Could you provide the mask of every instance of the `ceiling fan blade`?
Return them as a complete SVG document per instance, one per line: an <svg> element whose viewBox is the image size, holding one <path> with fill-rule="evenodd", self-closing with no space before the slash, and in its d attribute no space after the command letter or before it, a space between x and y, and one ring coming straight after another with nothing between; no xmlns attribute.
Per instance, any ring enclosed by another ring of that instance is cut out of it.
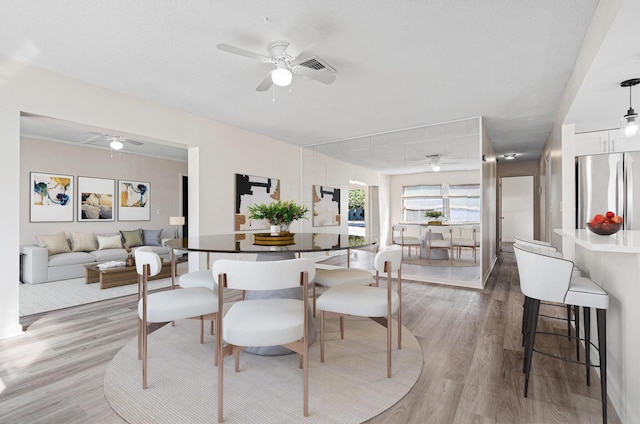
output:
<svg viewBox="0 0 640 424"><path fill-rule="evenodd" d="M266 63L270 63L272 62L271 58L266 56L262 55L243 49L223 43L217 45L217 49L227 52L243 56Z"/></svg>
<svg viewBox="0 0 640 424"><path fill-rule="evenodd" d="M271 74L273 72L269 72L256 88L255 90L258 91L263 92L269 90L273 84Z"/></svg>
<svg viewBox="0 0 640 424"><path fill-rule="evenodd" d="M336 74L326 71L320 71L297 65L292 68L293 72L296 74L301 75L314 80L321 82L325 84L332 84L336 78Z"/></svg>
<svg viewBox="0 0 640 424"><path fill-rule="evenodd" d="M102 134L99 134L95 136L80 142L78 143L81 144L85 144L93 142L98 141L103 138L105 138L106 137ZM93 133L93 132L91 133L96 134L98 133Z"/></svg>
<svg viewBox="0 0 640 424"><path fill-rule="evenodd" d="M128 143L132 145L139 146L143 145L145 143L136 140L126 139L128 138L124 138L120 141Z"/></svg>
<svg viewBox="0 0 640 424"><path fill-rule="evenodd" d="M299 56L302 51L306 48L318 38L319 34L317 30L312 26L306 26L298 31L292 39L291 43L287 46L286 51L291 58L295 58Z"/></svg>

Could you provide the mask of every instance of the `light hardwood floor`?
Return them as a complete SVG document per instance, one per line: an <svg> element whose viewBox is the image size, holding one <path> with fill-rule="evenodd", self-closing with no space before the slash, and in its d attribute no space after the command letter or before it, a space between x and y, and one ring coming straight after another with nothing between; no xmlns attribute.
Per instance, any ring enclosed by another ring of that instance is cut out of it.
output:
<svg viewBox="0 0 640 424"><path fill-rule="evenodd" d="M375 423L601 423L599 381L593 372L591 388L585 385L583 367L535 354L528 398L523 397L522 351L520 334L522 299L518 285L517 271L513 254L502 252L484 291L405 281L403 285L403 323L418 338L424 353L424 364L421 377L409 394L389 410L369 422ZM23 325L29 327L24 335L0 341L0 423L123 423L111 409L105 399L102 386L104 373L111 359L122 346L136 335L135 299L127 297L24 318ZM541 339L546 349L558 349L568 356L573 355L573 344L564 337ZM546 319L542 328L563 331L564 322ZM620 423L613 407L609 404L609 423Z"/></svg>

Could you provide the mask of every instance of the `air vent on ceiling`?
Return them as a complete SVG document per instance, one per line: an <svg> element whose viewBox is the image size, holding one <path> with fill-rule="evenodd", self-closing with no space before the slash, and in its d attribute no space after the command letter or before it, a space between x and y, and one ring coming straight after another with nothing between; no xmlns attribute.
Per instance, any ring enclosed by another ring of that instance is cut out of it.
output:
<svg viewBox="0 0 640 424"><path fill-rule="evenodd" d="M326 70L327 71L335 73L337 71L317 56L313 56L300 62L291 65L303 66L312 69L322 71Z"/></svg>

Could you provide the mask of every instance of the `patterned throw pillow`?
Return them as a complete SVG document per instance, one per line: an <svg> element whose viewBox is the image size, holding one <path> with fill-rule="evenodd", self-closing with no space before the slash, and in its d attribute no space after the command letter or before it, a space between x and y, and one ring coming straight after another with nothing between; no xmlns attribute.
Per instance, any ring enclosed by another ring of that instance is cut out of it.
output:
<svg viewBox="0 0 640 424"><path fill-rule="evenodd" d="M145 246L161 246L161 239L162 229L156 230L148 230L142 229L143 241Z"/></svg>
<svg viewBox="0 0 640 424"><path fill-rule="evenodd" d="M49 256L60 253L66 253L71 251L67 240L64 231L56 234L50 235L42 235L38 236L38 238L44 247L47 247Z"/></svg>
<svg viewBox="0 0 640 424"><path fill-rule="evenodd" d="M98 246L98 250L111 249L115 248L119 249L123 248L122 242L122 238L120 234L115 235L97 235Z"/></svg>
<svg viewBox="0 0 640 424"><path fill-rule="evenodd" d="M71 240L71 245L72 251L84 251L88 252L96 250L96 238L94 232L70 232Z"/></svg>
<svg viewBox="0 0 640 424"><path fill-rule="evenodd" d="M119 231L122 236L124 244L130 247L142 246L144 243L141 229L129 231Z"/></svg>

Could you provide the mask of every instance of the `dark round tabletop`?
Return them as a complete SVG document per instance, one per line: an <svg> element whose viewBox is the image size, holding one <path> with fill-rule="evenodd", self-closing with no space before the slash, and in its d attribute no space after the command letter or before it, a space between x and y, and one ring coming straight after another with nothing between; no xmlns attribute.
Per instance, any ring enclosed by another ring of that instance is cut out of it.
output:
<svg viewBox="0 0 640 424"><path fill-rule="evenodd" d="M344 233L339 234L327 233L294 233L294 244L279 246L269 246L254 244L254 233L236 233L232 234L208 235L176 239L166 242L166 246L174 249L200 252L231 253L310 252L315 252L368 247L376 244L377 240L362 236L351 235Z"/></svg>

